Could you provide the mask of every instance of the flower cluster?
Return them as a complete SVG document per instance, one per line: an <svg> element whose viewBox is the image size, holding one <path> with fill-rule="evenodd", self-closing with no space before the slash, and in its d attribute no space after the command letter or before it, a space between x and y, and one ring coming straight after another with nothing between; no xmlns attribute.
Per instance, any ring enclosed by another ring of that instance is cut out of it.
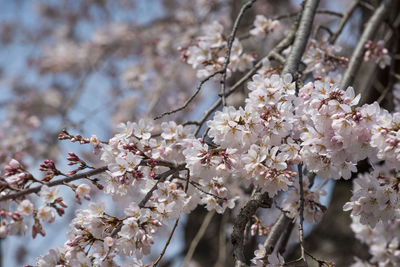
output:
<svg viewBox="0 0 400 267"><path fill-rule="evenodd" d="M355 263L352 264L351 267L372 267L377 266L381 267L388 266L400 266L400 251L399 246L400 236L398 230L400 226L400 220L396 219L390 220L384 223L379 221L374 228L360 223L360 216L352 216L352 221L351 228L355 233L357 238L369 247L369 253L373 256L368 262L364 262L357 258Z"/></svg>
<svg viewBox="0 0 400 267"><path fill-rule="evenodd" d="M388 164L390 168L393 168L400 171L400 113L395 113L391 114L387 111L382 109L379 111L379 115L375 124L374 125L371 140L371 146L377 149L377 155L378 159L383 160Z"/></svg>
<svg viewBox="0 0 400 267"><path fill-rule="evenodd" d="M200 203L205 205L208 210L216 209L216 212L223 213L227 207L233 208L236 197L231 198L227 192L233 192L233 186L231 191L226 186L235 172L235 168L237 161L237 157L236 150L232 149L228 149L224 150L220 149L209 149L206 143L195 140L192 145L183 151L185 157L192 181L196 183L195 187L201 190L199 197L201 198Z"/></svg>
<svg viewBox="0 0 400 267"><path fill-rule="evenodd" d="M254 22L254 28L250 30L250 34L259 37L265 37L268 33L272 32L277 28L278 28L280 24L279 21L275 20L269 19L262 15L257 15Z"/></svg>
<svg viewBox="0 0 400 267"><path fill-rule="evenodd" d="M350 201L345 204L343 208L345 211L352 210L351 215L359 217L359 222L363 224L368 225L372 228L375 227L378 222L385 224L391 220L399 218L399 215L392 211L400 209L400 204L398 195L399 187L398 178L392 176L381 171L381 168L377 168L372 173L360 174L354 181L354 191Z"/></svg>
<svg viewBox="0 0 400 267"><path fill-rule="evenodd" d="M294 140L289 137L290 131L292 130L293 114L294 83L292 83L290 74L282 78L277 75L273 75L269 78L257 73L248 85L250 92L249 97L246 101L245 109L228 107L221 112L216 112L214 119L207 124L210 128L209 135L217 145L225 148L234 146L242 156L237 168L243 179L244 184L248 185L252 183L258 186L272 197L282 190L287 190L292 183L296 172L291 171L289 165L299 159L298 153L299 147Z"/></svg>
<svg viewBox="0 0 400 267"><path fill-rule="evenodd" d="M348 60L346 57L337 55L341 50L340 46L330 44L327 40L318 40L312 39L308 44L307 49L303 57L303 61L307 66L306 71L313 73L314 77L325 77L331 72L337 71L339 67L346 67Z"/></svg>
<svg viewBox="0 0 400 267"><path fill-rule="evenodd" d="M216 21L204 28L205 36L198 37L195 44L183 50L182 56L193 68L197 70L197 77L202 78L206 77L215 72L221 69L225 61L226 50L228 49L227 39L223 33L223 26L218 22ZM232 44L230 56L230 62L227 70L228 76L229 74L238 70L243 71L251 67L255 58L252 54L243 53L243 48L238 38L235 38Z"/></svg>
<svg viewBox="0 0 400 267"><path fill-rule="evenodd" d="M384 46L385 44L383 40L380 40L376 43L372 42L374 41L369 40L365 45L365 49L366 49L364 56L364 61L373 61L377 64L378 64L381 69L383 69L387 66L390 65L391 59L391 58L388 53L388 51Z"/></svg>
<svg viewBox="0 0 400 267"><path fill-rule="evenodd" d="M332 84L328 81L315 81L314 83L310 82L300 89L298 98L296 104L296 114L298 119L296 127L302 141L302 150L301 148L302 159L306 165L308 170L317 173L319 177L339 179L342 177L349 180L351 173L356 171L356 163L361 160L372 154L373 150L369 144L371 136L372 127L376 113L380 111L378 105L365 105L361 108L355 107L361 96L355 96L354 90L350 87L345 91L340 90L335 84Z"/></svg>
<svg viewBox="0 0 400 267"><path fill-rule="evenodd" d="M114 23L101 28L91 36L90 42L78 42L69 40L66 38L59 38L58 42L53 46L49 46L44 48L40 57L35 60L38 65L41 72L70 72L75 73L96 65L102 57L106 55L110 49L120 50L120 54L124 50L128 50L134 41L135 37L134 31L129 24L123 23Z"/></svg>
<svg viewBox="0 0 400 267"><path fill-rule="evenodd" d="M62 197L58 197L59 187L48 187L47 185L43 185L39 193L41 199L45 204L41 207L37 209L30 198L22 197L14 201L5 201L1 202L0 211L0 215L2 218L0 229L0 236L4 237L8 235L17 235L24 234L28 228L29 222L29 217L33 216L34 222L31 229L31 237L35 238L37 234L45 235L41 222L52 223L55 219L55 212L60 216L64 215L64 210L67 206L64 202ZM17 191L22 189L34 182L39 182L33 175L26 171L22 165L17 160L13 159L4 168L6 172L5 174L6 178L0 178L6 183L2 185L8 187L8 189ZM41 169L45 168L48 172L48 166L53 171L55 168L53 161L47 161L41 165ZM13 210L14 202L17 206L15 212L10 210ZM2 192L1 196L5 196L5 192ZM46 180L47 175L41 180Z"/></svg>

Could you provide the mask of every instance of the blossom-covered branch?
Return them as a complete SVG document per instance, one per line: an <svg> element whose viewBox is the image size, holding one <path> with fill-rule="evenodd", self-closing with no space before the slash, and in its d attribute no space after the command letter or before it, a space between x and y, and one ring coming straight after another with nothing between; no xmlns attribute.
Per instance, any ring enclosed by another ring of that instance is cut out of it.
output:
<svg viewBox="0 0 400 267"><path fill-rule="evenodd" d="M73 175L60 179L46 183L44 183L35 187L30 188L18 191L14 193L9 194L0 196L0 201L4 201L12 199L16 199L20 197L34 193L39 193L41 189L44 185L45 186L51 187L61 185L72 182L73 181L99 174L104 172L107 170L107 166L103 166L89 171Z"/></svg>

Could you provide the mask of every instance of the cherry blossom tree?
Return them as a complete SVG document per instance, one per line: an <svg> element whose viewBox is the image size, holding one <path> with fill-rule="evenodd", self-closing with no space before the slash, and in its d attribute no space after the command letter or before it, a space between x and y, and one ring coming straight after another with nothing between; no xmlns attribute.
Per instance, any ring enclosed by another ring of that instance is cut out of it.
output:
<svg viewBox="0 0 400 267"><path fill-rule="evenodd" d="M173 244L180 225L190 228L189 218L197 219L196 232L175 263L185 266L200 266L194 254L213 218L219 216L219 234L211 240L217 249L206 253L219 256L214 266L335 266L334 260L316 255L307 249L306 229L322 223L331 207L322 200L329 193L334 201L336 196L327 185L345 180L352 180L351 196L341 208L351 218L354 235L365 247L368 256L355 255L350 266L400 266L400 196L400 96L399 51L400 3L394 0L372 1L338 1L334 6L330 1L306 0L300 3L255 0L239 1L205 0L122 1L40 1L34 4L21 1L8 8L35 9L35 23L11 17L2 22L2 46L4 50L22 46L23 73L4 64L1 79L5 88L0 137L0 239L6 245L11 235L30 235L34 240L50 238L46 234L53 223L63 221L69 225L65 243L49 249L47 253L28 260L31 266L170 266L167 255ZM202 221L194 214L207 211Z"/></svg>

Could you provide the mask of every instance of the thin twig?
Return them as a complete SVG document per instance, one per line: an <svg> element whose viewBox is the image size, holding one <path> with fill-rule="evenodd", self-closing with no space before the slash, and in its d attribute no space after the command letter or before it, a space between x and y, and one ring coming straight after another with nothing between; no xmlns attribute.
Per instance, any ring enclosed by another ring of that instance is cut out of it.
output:
<svg viewBox="0 0 400 267"><path fill-rule="evenodd" d="M389 0L383 2L376 10L369 20L364 30L350 59L349 65L345 72L341 81L340 88L343 90L352 84L355 76L359 69L363 58L365 47L365 45L369 39L370 40L378 29L385 17L388 12L395 1L393 0ZM362 93L361 91L356 93Z"/></svg>
<svg viewBox="0 0 400 267"><path fill-rule="evenodd" d="M164 255L168 246L169 245L171 240L178 225L178 223L180 219L180 216L176 221L173 228L165 245L162 251L157 259L152 265L152 266L156 266L160 261ZM187 176L185 188L185 192L186 194L189 186L190 178L190 173L189 169L184 169L187 170Z"/></svg>
<svg viewBox="0 0 400 267"><path fill-rule="evenodd" d="M222 68L221 70L216 71L208 76L202 80L201 80L194 93L184 104L184 105L178 108L171 111L165 112L158 116L153 119L155 120L159 119L167 115L169 115L175 113L184 109L188 106L201 90L203 85L209 80L218 74L224 73L223 72Z"/></svg>
<svg viewBox="0 0 400 267"><path fill-rule="evenodd" d="M326 31L329 35L330 36L334 35L333 34L333 33L330 29L329 27L323 25L319 25L317 29L317 31L316 31L314 36L318 36L316 35L318 34L320 30L322 30Z"/></svg>
<svg viewBox="0 0 400 267"><path fill-rule="evenodd" d="M400 81L400 74L394 73L394 72L390 74L395 78Z"/></svg>
<svg viewBox="0 0 400 267"><path fill-rule="evenodd" d="M242 18L246 10L250 8L254 3L257 0L251 0L242 6L242 7L234 23L232 31L229 38L228 45L225 56L225 60L222 68L223 74L222 72L221 87L221 91L222 105L224 106L226 105L225 98L226 79L227 73L227 69L230 62L230 56L233 43L240 21Z"/></svg>
<svg viewBox="0 0 400 267"><path fill-rule="evenodd" d="M162 251L156 261L152 263L152 266L156 266L161 260L165 253L168 246L169 245L173 235L177 227L180 217L175 221L175 222L174 226L165 245Z"/></svg>
<svg viewBox="0 0 400 267"><path fill-rule="evenodd" d="M377 8L373 7L375 6L365 1L360 1L359 5L360 3L360 7L361 6L371 11L373 11Z"/></svg>
<svg viewBox="0 0 400 267"><path fill-rule="evenodd" d="M213 210L208 212L201 225L199 230L194 238L191 243L188 251L184 259L184 261L182 265L184 267L188 266L188 264L191 260L196 248L197 248L198 244L205 233L209 224L210 224L211 220L213 217L215 213L215 210Z"/></svg>
<svg viewBox="0 0 400 267"><path fill-rule="evenodd" d="M191 125L197 125L200 123L197 121L187 121L181 125L184 125L182 126Z"/></svg>
<svg viewBox="0 0 400 267"><path fill-rule="evenodd" d="M223 198L217 195L207 192L200 187L200 185L198 185L194 182L191 181L190 184L194 187L201 192L205 194L213 197L219 200L223 201L227 201L227 199L225 198Z"/></svg>
<svg viewBox="0 0 400 267"><path fill-rule="evenodd" d="M344 27L348 21L358 5L360 1L361 0L357 0L352 3L352 4L349 8L349 9L344 12L346 13L343 13L343 16L336 29L329 39L329 43L333 44L341 33Z"/></svg>
<svg viewBox="0 0 400 267"><path fill-rule="evenodd" d="M103 166L86 172L84 172L66 177L65 178L50 182L41 184L41 185L20 191L16 193L10 194L3 196L0 197L0 202L3 201L11 199L16 199L27 194L38 193L44 185L48 185L46 186L51 187L58 185L61 185L67 183L80 179L85 178L101 173L105 172L107 170L107 166Z"/></svg>
<svg viewBox="0 0 400 267"><path fill-rule="evenodd" d="M341 17L344 15L341 13L329 10L317 10L316 13L319 14L325 14L340 17ZM297 16L299 12L293 12L293 13L281 15L278 16L273 18L273 20L279 20L286 19L290 18L295 17Z"/></svg>
<svg viewBox="0 0 400 267"><path fill-rule="evenodd" d="M205 139L210 129L208 126L207 129L203 132L202 136L202 140L206 140Z"/></svg>
<svg viewBox="0 0 400 267"><path fill-rule="evenodd" d="M163 182L171 175L185 168L185 164L181 164L175 168L173 168L161 174L156 177L157 181L155 185L150 189L142 200L139 204L140 209L141 208L145 206L145 205L152 195L152 194L157 188L159 183Z"/></svg>

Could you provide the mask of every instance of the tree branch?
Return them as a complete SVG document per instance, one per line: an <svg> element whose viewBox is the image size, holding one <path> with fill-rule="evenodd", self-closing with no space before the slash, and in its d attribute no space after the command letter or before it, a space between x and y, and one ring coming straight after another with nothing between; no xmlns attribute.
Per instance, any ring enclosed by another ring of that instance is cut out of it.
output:
<svg viewBox="0 0 400 267"><path fill-rule="evenodd" d="M184 259L182 266L184 267L188 266L188 264L191 260L196 248L197 248L198 244L205 233L207 229L207 228L211 221L215 213L215 210L212 210L208 212L201 225L196 235L192 241L189 247L189 249Z"/></svg>
<svg viewBox="0 0 400 267"><path fill-rule="evenodd" d="M282 73L289 73L293 75L297 72L300 61L306 47L308 38L309 38L311 32L313 20L314 19L318 4L319 4L319 0L307 0L305 3L304 9L302 13L301 18L294 42L292 48L288 57L284 68Z"/></svg>
<svg viewBox="0 0 400 267"><path fill-rule="evenodd" d="M329 43L334 44L337 39L341 33L344 27L348 21L358 5L360 1L361 0L358 0L354 1L347 11L344 13L342 18L340 22L334 33L330 36L329 41Z"/></svg>
<svg viewBox="0 0 400 267"><path fill-rule="evenodd" d="M234 223L233 227L233 231L231 236L231 240L233 247L234 252L234 256L236 259L236 266L246 266L246 260L243 252L244 244L243 240L244 238L244 232L246 225L251 218L256 212L259 207L269 208L271 205L271 200L269 197L267 192L263 193L255 192L250 199L246 204L241 210Z"/></svg>
<svg viewBox="0 0 400 267"><path fill-rule="evenodd" d="M299 216L300 220L299 225L299 236L301 255L301 259L305 261L303 262L306 262L304 250L304 243L303 245L304 237L303 225L304 219L304 197L303 178L303 172L302 168L303 166L301 162L300 164L298 164L299 187L300 191L300 199Z"/></svg>
<svg viewBox="0 0 400 267"><path fill-rule="evenodd" d="M273 225L269 234L267 238L264 243L264 247L266 248L266 253L271 253L273 250L281 235L285 230L289 224L289 223L291 219L287 217L284 213L282 213L275 224Z"/></svg>
<svg viewBox="0 0 400 267"><path fill-rule="evenodd" d="M180 217L175 221L175 223L172 230L164 247L158 258L157 258L155 262L152 263L152 266L156 266L161 260L165 253L168 246L169 245L173 235L178 225L178 224Z"/></svg>
<svg viewBox="0 0 400 267"><path fill-rule="evenodd" d="M34 193L38 193L41 189L43 185L47 185L48 187L52 187L58 185L71 182L80 179L89 177L106 171L107 170L107 166L103 166L86 172L84 172L77 174L61 179L47 183L34 187L28 189L22 190L16 193L3 196L0 197L0 202L3 201L11 199L15 199L28 194Z"/></svg>
<svg viewBox="0 0 400 267"><path fill-rule="evenodd" d="M308 38L311 32L312 24L319 1L320 0L308 0L305 4L300 20L298 30L296 22L292 28L292 31L295 38L294 44L284 68L283 73L289 73L293 75L297 70L301 57L304 52ZM234 224L233 231L231 238L234 250L234 255L236 259L236 267L246 266L246 261L243 252L243 240L244 230L247 223L254 214L260 205L254 198L260 198L260 193L255 193L253 196L241 211ZM286 215L282 213L277 222L272 228L264 244L267 249L267 253L270 253L271 249L275 246L285 228L288 226L290 220ZM279 51L278 49L290 44L292 36L287 37L276 47L269 53ZM265 196L269 201L268 195Z"/></svg>
<svg viewBox="0 0 400 267"><path fill-rule="evenodd" d="M364 30L350 59L349 65L343 76L340 86L341 89L344 90L353 83L355 75L360 67L361 63L363 59L364 51L364 47L367 41L373 38L373 36L384 19L391 7L395 2L394 0L387 0L389 1L384 1L374 13L367 23L367 24ZM360 91L356 93L361 93Z"/></svg>
<svg viewBox="0 0 400 267"><path fill-rule="evenodd" d="M178 108L171 111L165 112L160 115L159 115L153 119L155 120L159 119L165 116L165 115L169 115L175 113L184 109L189 105L198 94L201 90L203 85L209 80L218 74L220 74L224 71L221 69L211 74L202 80L201 80L194 93L184 104L184 105Z"/></svg>
<svg viewBox="0 0 400 267"><path fill-rule="evenodd" d="M342 17L344 15L341 13L329 10L325 10L321 9L316 11L317 14L323 14L330 15L338 17ZM295 13L286 14L277 16L272 18L272 20L279 20L286 19L297 16L298 14L298 12L293 12Z"/></svg>
<svg viewBox="0 0 400 267"><path fill-rule="evenodd" d="M251 0L242 6L242 7L234 23L234 24L228 43L228 47L225 56L225 60L222 69L223 72L221 82L221 93L220 91L222 101L222 105L225 106L225 91L226 83L227 69L230 62L230 56L233 43L239 24L244 14L244 12L252 6L256 0Z"/></svg>

